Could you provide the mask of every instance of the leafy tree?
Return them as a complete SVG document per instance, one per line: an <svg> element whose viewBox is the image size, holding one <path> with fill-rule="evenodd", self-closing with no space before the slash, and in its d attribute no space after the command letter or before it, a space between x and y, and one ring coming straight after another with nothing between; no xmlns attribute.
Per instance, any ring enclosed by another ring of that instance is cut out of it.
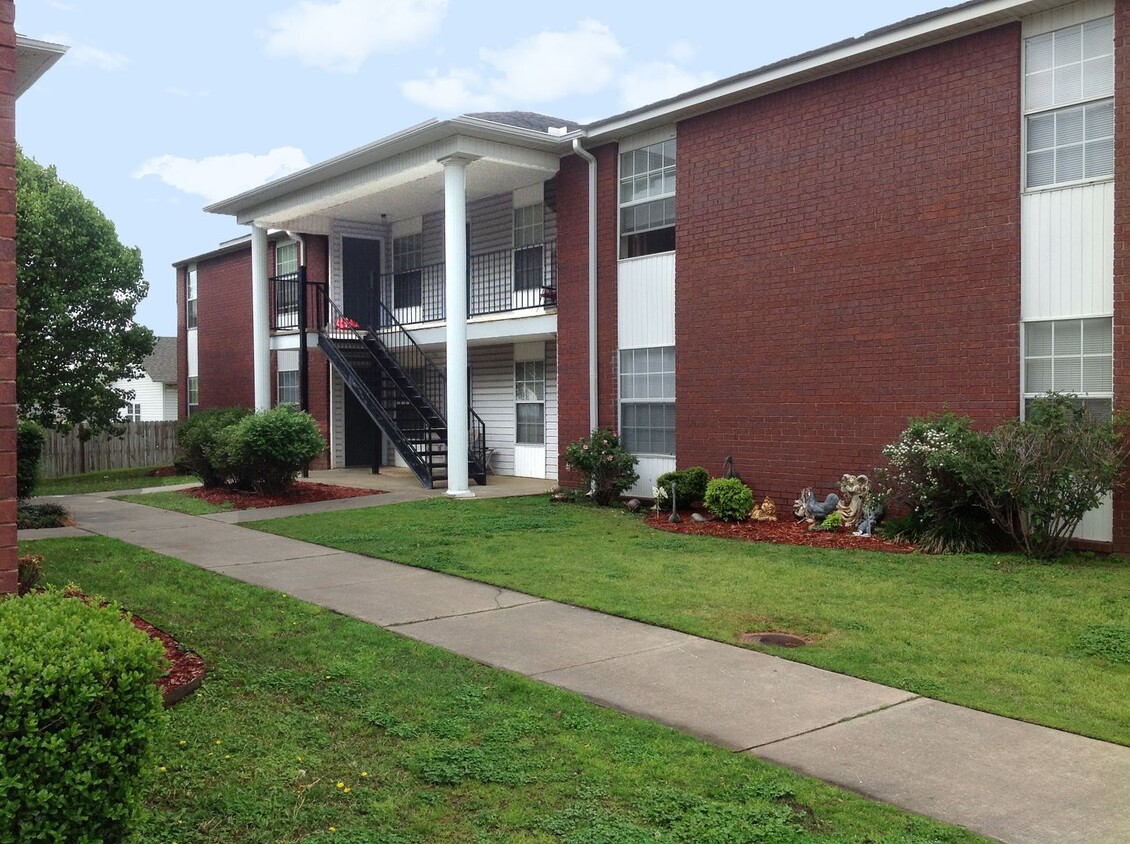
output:
<svg viewBox="0 0 1130 844"><path fill-rule="evenodd" d="M112 385L115 380L140 376L143 358L151 352L155 341L152 331L132 321L138 304L147 293L139 249L122 246L112 223L75 187L60 179L54 168L42 166L19 151L17 163L17 394L21 416L61 430L83 422L88 434L115 428L124 402L133 395Z"/></svg>

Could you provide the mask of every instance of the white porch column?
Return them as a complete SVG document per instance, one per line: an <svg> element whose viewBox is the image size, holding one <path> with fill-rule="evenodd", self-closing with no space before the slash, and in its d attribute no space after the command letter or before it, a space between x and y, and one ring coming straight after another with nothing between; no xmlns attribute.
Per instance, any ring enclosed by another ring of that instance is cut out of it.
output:
<svg viewBox="0 0 1130 844"><path fill-rule="evenodd" d="M469 438L468 434L469 402L467 335L467 272L466 213L466 168L471 159L464 156L454 156L441 160L444 166L445 220L446 345L447 383L448 464L447 495L453 497L475 497L469 490L468 470Z"/></svg>
<svg viewBox="0 0 1130 844"><path fill-rule="evenodd" d="M256 411L269 409L271 401L270 376L270 331L268 242L266 229L253 224L251 228L252 276L252 333L253 353L254 405Z"/></svg>

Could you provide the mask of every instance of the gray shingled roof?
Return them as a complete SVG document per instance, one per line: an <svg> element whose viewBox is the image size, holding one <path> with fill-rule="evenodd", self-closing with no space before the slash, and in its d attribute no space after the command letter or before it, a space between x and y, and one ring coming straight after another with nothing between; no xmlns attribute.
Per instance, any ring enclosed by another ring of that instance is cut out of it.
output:
<svg viewBox="0 0 1130 844"><path fill-rule="evenodd" d="M146 357L143 362L143 368L152 380L159 383L173 384L177 383L177 337L157 337L152 354Z"/></svg>
<svg viewBox="0 0 1130 844"><path fill-rule="evenodd" d="M551 128L559 128L564 127L571 131L580 128L580 124L575 122L538 113L525 111L513 111L509 112L487 112L468 114L469 117L501 124L543 132L547 132Z"/></svg>

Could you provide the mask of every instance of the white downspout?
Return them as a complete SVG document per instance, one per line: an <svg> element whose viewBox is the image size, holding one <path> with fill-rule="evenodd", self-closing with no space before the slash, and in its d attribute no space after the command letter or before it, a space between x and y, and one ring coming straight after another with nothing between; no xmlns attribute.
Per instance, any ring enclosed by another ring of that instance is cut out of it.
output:
<svg viewBox="0 0 1130 844"><path fill-rule="evenodd" d="M599 426L597 303L597 159L580 145L580 139L574 138L572 142L574 151L589 163L588 206L588 327L589 331L588 344L589 372L589 431L596 430Z"/></svg>

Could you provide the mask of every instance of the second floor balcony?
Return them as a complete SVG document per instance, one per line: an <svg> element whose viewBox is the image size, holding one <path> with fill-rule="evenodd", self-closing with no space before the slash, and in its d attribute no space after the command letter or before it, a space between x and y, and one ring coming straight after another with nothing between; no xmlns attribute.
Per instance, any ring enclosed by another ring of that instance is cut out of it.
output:
<svg viewBox="0 0 1130 844"><path fill-rule="evenodd" d="M548 240L534 245L470 255L468 261L468 317L472 318L526 311L543 313L557 310L557 274L556 241ZM349 316L361 323L376 328L380 327L381 304L405 326L442 322L446 319L446 268L443 262L371 276L366 304ZM271 279L272 329L282 331L298 329L299 283L297 273Z"/></svg>

